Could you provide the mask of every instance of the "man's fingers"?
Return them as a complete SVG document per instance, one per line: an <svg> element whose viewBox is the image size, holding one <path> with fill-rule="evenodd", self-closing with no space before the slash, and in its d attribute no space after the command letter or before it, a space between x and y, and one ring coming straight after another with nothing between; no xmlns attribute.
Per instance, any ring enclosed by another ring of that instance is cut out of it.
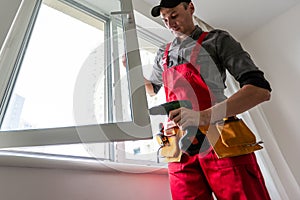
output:
<svg viewBox="0 0 300 200"><path fill-rule="evenodd" d="M169 112L169 119L171 120L175 120L173 119L179 116L180 117L179 113L180 115L180 109L176 109Z"/></svg>
<svg viewBox="0 0 300 200"><path fill-rule="evenodd" d="M189 109L184 108L180 108L169 112L169 119L171 120L179 126L183 130L190 126L200 126L198 125L199 121L199 113L191 110Z"/></svg>
<svg viewBox="0 0 300 200"><path fill-rule="evenodd" d="M172 119L171 120L175 123L180 125L180 122L182 119L179 113L178 115L177 115Z"/></svg>

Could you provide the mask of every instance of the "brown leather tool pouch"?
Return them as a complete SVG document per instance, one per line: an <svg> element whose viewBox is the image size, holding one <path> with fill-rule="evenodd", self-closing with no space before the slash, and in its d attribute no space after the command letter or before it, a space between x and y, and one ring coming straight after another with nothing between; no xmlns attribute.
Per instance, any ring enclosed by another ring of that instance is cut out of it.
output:
<svg viewBox="0 0 300 200"><path fill-rule="evenodd" d="M169 128L166 131L165 129L165 134L168 139L168 143L164 145L161 149L160 154L163 158L164 157L166 162L180 162L181 158L182 152L179 147L179 141L183 134L183 131L181 130L176 126L175 127Z"/></svg>
<svg viewBox="0 0 300 200"><path fill-rule="evenodd" d="M219 158L232 157L247 154L263 148L259 143L261 142L256 142L256 138L254 134L247 126L242 120L236 117L230 117L222 121L210 126L207 131L207 136L215 152Z"/></svg>

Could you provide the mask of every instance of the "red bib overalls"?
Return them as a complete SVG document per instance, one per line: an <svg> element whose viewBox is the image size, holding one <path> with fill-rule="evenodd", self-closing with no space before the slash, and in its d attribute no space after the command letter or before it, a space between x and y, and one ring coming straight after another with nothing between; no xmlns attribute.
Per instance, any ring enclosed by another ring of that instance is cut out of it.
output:
<svg viewBox="0 0 300 200"><path fill-rule="evenodd" d="M180 164L175 162L168 165L171 191L173 200L193 200L200 199L207 200L212 199L212 191L218 199L235 200L249 199L250 200L263 200L270 199L268 192L265 186L264 180L256 160L254 153L237 157L218 159L213 150L210 149L205 156L198 154L191 156L183 153ZM168 55L170 44L167 45L163 59L164 72L163 73L163 80L167 101L182 100L190 100L194 110L203 110L209 108L215 103L213 96L210 92L208 87L200 75L201 70L201 66L196 65L196 60L201 48L201 44L207 33L202 33L192 51L189 63L182 64L168 68Z"/></svg>

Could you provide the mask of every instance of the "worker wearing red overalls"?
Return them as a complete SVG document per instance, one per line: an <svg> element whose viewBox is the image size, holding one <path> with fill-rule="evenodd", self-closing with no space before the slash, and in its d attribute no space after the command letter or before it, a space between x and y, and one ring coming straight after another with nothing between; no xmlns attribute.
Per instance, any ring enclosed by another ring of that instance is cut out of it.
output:
<svg viewBox="0 0 300 200"><path fill-rule="evenodd" d="M184 130L190 126L204 126L227 117L239 114L265 101L269 100L271 88L263 73L255 66L248 53L243 50L240 44L233 39L226 31L214 30L206 33L193 23L194 4L189 0L161 0L160 5L154 7L150 13L155 17L160 16L166 26L176 37L171 43L164 46L159 50L156 57L152 75L145 83L147 92L151 95L155 95L163 84L164 85L167 101L180 100L191 100L194 109L180 108L170 112L169 118ZM182 156L180 162L168 163L170 184L173 200L213 199L212 193L219 199L226 199L231 200L238 199L263 200L270 199L264 180L256 160L254 153L235 157L218 159L205 138L203 148L199 149L199 153L189 154L188 150ZM227 69L240 84L241 89L228 98L224 94L226 74Z"/></svg>

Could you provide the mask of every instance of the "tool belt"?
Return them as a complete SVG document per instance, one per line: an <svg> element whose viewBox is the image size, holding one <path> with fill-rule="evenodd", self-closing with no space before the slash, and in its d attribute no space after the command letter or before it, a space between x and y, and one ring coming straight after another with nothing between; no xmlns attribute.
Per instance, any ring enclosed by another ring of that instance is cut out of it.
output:
<svg viewBox="0 0 300 200"><path fill-rule="evenodd" d="M243 121L243 120L236 117L230 117L224 119L221 121L206 127L200 127L201 132L206 135L210 143L218 158L232 157L247 154L263 148L260 144L263 142L256 142L256 138L254 134L247 126ZM161 147L159 154L164 157L166 162L180 162L181 156L183 152L180 150L178 142L179 142L180 138L184 135L184 131L180 130L178 126L174 125L165 128L161 133L156 135L156 138Z"/></svg>
<svg viewBox="0 0 300 200"><path fill-rule="evenodd" d="M166 162L180 162L181 158L182 152L179 147L179 141L182 136L183 136L184 132L185 131L180 130L178 126L174 125L170 125L170 123L168 123L169 125L170 126L165 129L163 127L159 134L156 135L156 139L160 146L161 146L160 151L159 153L161 157L164 157Z"/></svg>
<svg viewBox="0 0 300 200"><path fill-rule="evenodd" d="M238 118L234 116L234 117L225 118L225 119L210 126L204 130L201 131L206 132L206 135L212 146L218 158L232 157L251 153L255 151L264 148L260 144L264 142L256 142L256 137L254 133L250 130L243 120Z"/></svg>

